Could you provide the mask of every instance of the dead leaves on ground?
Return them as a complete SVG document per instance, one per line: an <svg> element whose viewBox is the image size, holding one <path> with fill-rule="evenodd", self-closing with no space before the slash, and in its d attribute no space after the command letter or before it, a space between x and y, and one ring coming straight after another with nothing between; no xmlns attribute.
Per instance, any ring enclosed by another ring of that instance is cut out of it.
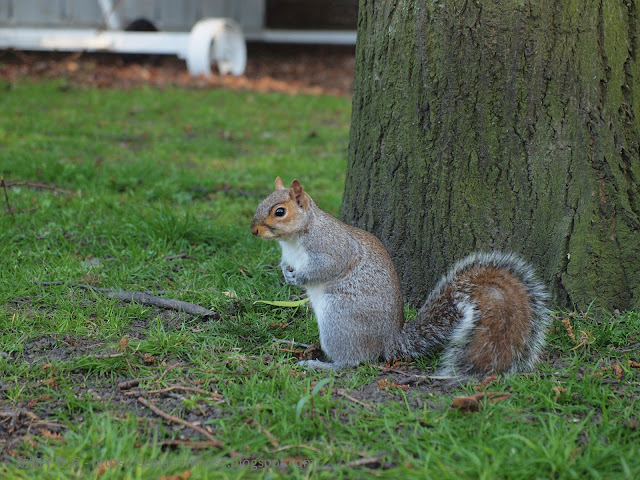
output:
<svg viewBox="0 0 640 480"><path fill-rule="evenodd" d="M511 398L512 394L505 392L481 392L470 396L462 397L454 397L451 407L463 412L478 412L485 401L488 403L494 403L506 400Z"/></svg>
<svg viewBox="0 0 640 480"><path fill-rule="evenodd" d="M566 317L559 321L563 324L563 325L567 335L575 346L570 351L576 350L582 347L588 349L590 345L595 342L595 337L592 330L586 330L582 329L578 331L579 337L576 334L572 325L569 317Z"/></svg>
<svg viewBox="0 0 640 480"><path fill-rule="evenodd" d="M16 58L7 57L0 67L0 77L16 84L25 78L63 78L66 82L58 88L62 93L71 91L77 86L88 86L96 88L118 88L125 89L143 86L159 87L176 86L183 88L224 88L238 90L251 90L259 92L281 92L291 94L303 93L315 95L324 94L343 95L351 93L353 79L354 55L349 51L318 51L312 48L303 48L293 57L290 52L269 45L267 50L254 52L250 57L245 74L240 77L214 74L208 77L190 75L181 60L172 57L158 58L137 63L123 62L118 56L80 53L39 53L27 54L23 52L14 53Z"/></svg>
<svg viewBox="0 0 640 480"><path fill-rule="evenodd" d="M191 472L188 470L186 470L180 474L175 474L164 476L161 477L161 480L187 480L191 478Z"/></svg>
<svg viewBox="0 0 640 480"><path fill-rule="evenodd" d="M624 363L622 364L618 362L612 362L610 366L601 367L601 371L595 373L594 376L600 376L605 375L609 373L618 380L622 380L625 375L625 370ZM632 360L627 360L626 365L627 369L640 369L640 362Z"/></svg>
<svg viewBox="0 0 640 480"><path fill-rule="evenodd" d="M616 378L620 379L624 376L624 371L622 367L618 363L614 363L611 367L612 372Z"/></svg>
<svg viewBox="0 0 640 480"><path fill-rule="evenodd" d="M42 394L30 400L26 405L28 409L32 409L34 407L39 403L43 401L47 401L53 399L52 395L48 394Z"/></svg>
<svg viewBox="0 0 640 480"><path fill-rule="evenodd" d="M397 389L398 390L407 391L410 385L401 385L393 381L383 378L378 381L378 389L387 391L392 392Z"/></svg>
<svg viewBox="0 0 640 480"><path fill-rule="evenodd" d="M39 429L39 433L44 437L59 443L65 443L65 441L61 434L44 428L40 428L42 429Z"/></svg>
<svg viewBox="0 0 640 480"><path fill-rule="evenodd" d="M552 389L554 393L554 400L557 401L562 398L565 397L568 391L566 388L559 385L555 385Z"/></svg>
<svg viewBox="0 0 640 480"><path fill-rule="evenodd" d="M477 393L473 395L462 397L454 397L451 407L463 412L478 412L486 400L486 403L496 403L511 398L512 394L505 392L484 392L485 388L497 379L497 375L491 375L484 378L480 384L476 386Z"/></svg>
<svg viewBox="0 0 640 480"><path fill-rule="evenodd" d="M34 438L38 435L45 439L58 443L65 443L65 439L60 432L66 426L53 422L43 420L37 415L31 411L23 408L18 408L13 410L0 411L0 424L3 424L4 432L7 436L3 440L3 444L5 451L11 456L18 453L12 446L24 443L28 444L31 448L35 448Z"/></svg>

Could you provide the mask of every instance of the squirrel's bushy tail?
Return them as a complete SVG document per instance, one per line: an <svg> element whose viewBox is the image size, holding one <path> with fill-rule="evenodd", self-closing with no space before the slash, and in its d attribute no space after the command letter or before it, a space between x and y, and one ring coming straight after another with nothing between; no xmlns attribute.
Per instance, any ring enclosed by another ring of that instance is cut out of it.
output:
<svg viewBox="0 0 640 480"><path fill-rule="evenodd" d="M511 373L529 371L536 361L543 347L549 320L547 305L548 295L544 286L536 277L531 267L514 254L494 253L474 253L459 262L441 279L414 320L406 323L396 346L397 355L410 357L443 349L442 365L437 375L462 379L472 376L482 377L496 373Z"/></svg>

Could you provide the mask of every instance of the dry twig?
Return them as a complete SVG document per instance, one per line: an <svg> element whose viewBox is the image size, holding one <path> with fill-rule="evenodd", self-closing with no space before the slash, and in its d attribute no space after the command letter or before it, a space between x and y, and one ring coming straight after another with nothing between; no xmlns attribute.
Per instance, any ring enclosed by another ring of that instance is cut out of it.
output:
<svg viewBox="0 0 640 480"><path fill-rule="evenodd" d="M117 387L122 390L128 390L139 385L140 382L146 380L150 380L154 377L145 377L141 378L135 378L121 382L117 384Z"/></svg>
<svg viewBox="0 0 640 480"><path fill-rule="evenodd" d="M329 465L321 467L321 470L332 470L338 467L345 467L349 468L363 466L371 466L371 468L382 467L381 461L385 453L383 453L376 456L357 459L343 464L333 465Z"/></svg>
<svg viewBox="0 0 640 480"><path fill-rule="evenodd" d="M175 416L168 414L149 401L141 397L138 397L138 402L144 405L155 413L168 421L182 425L192 429L200 433L206 437L212 442L212 446L219 447L223 446L222 442L217 439L205 429L192 423Z"/></svg>
<svg viewBox="0 0 640 480"><path fill-rule="evenodd" d="M383 455L380 455L376 456L367 458L363 458L349 462L344 465L348 467L353 467L367 465L380 465Z"/></svg>
<svg viewBox="0 0 640 480"><path fill-rule="evenodd" d="M175 385L157 390L146 391L143 393L150 394L161 394L168 393L174 391L183 391L195 393L212 397L220 404L226 402L218 392L209 392L205 390L198 388L185 386ZM142 392L127 392L123 394L126 396L138 394L138 395Z"/></svg>
<svg viewBox="0 0 640 480"><path fill-rule="evenodd" d="M418 375L412 374L393 368L377 365L374 366L382 371L380 372L387 373L395 373L407 377L411 378L411 381L404 383L412 383L415 379L430 380L448 380L454 377L444 376L422 375ZM402 380L397 383L401 384Z"/></svg>
<svg viewBox="0 0 640 480"><path fill-rule="evenodd" d="M165 370L160 377L155 383L157 383L161 382L168 373L171 370L183 365L182 361L168 366Z"/></svg>
<svg viewBox="0 0 640 480"><path fill-rule="evenodd" d="M28 410L19 408L13 411L0 411L0 417L7 417L12 419L12 423L14 423L20 415L26 416L28 418L33 421L37 421L37 422L41 421L39 417L34 413Z"/></svg>
<svg viewBox="0 0 640 480"><path fill-rule="evenodd" d="M141 292L125 291L117 291L107 288L102 288L89 285L70 282L54 281L35 282L42 286L62 285L94 291L105 293L107 297L116 299L127 302L133 302L186 313L192 316L215 319L219 318L219 314L199 305L179 300L161 297Z"/></svg>
<svg viewBox="0 0 640 480"><path fill-rule="evenodd" d="M20 416L28 418L31 422L29 429L33 426L38 427L47 427L61 429L66 426L56 423L42 420L34 413L28 410L21 408L19 408L13 411L0 411L0 417L5 417L5 420L0 421L2 423L10 418L9 429L10 433L14 430L17 422Z"/></svg>
<svg viewBox="0 0 640 480"><path fill-rule="evenodd" d="M36 182L26 181L19 181L15 182L7 182L6 187L24 186L33 188L46 189L54 191L56 193L61 193L67 195L75 196L79 195L75 192L50 185Z"/></svg>
<svg viewBox="0 0 640 480"><path fill-rule="evenodd" d="M202 449L219 446L218 441L214 442L210 441L202 441L180 440L164 440L157 443L162 447L172 447L185 446L189 447L193 449ZM134 447L139 448L146 445L142 443L137 443Z"/></svg>
<svg viewBox="0 0 640 480"><path fill-rule="evenodd" d="M279 440L268 430L261 425L258 421L253 418L249 418L244 422L249 425L254 425L258 427L258 431L266 436L269 440L272 446L279 447Z"/></svg>
<svg viewBox="0 0 640 480"><path fill-rule="evenodd" d="M7 206L7 214L13 215L14 213L10 204L8 196L7 187L4 177L0 177L0 187L2 187L4 194L5 202Z"/></svg>
<svg viewBox="0 0 640 480"><path fill-rule="evenodd" d="M120 353L100 354L90 355L90 358L99 359L106 359L119 358L125 356L125 352L118 352Z"/></svg>
<svg viewBox="0 0 640 480"><path fill-rule="evenodd" d="M361 401L351 396L343 389L334 389L335 393L342 396L347 399L369 410L373 410L373 406L364 402Z"/></svg>
<svg viewBox="0 0 640 480"><path fill-rule="evenodd" d="M17 213L23 213L39 209L38 206L20 210L13 209L10 202L8 192L8 188L18 186L22 186L35 188L52 190L56 193L60 193L74 196L78 193L49 185L36 182L26 181L9 182L5 181L4 177L0 177L0 188L2 188L7 209L7 213L2 215L9 215L13 216Z"/></svg>

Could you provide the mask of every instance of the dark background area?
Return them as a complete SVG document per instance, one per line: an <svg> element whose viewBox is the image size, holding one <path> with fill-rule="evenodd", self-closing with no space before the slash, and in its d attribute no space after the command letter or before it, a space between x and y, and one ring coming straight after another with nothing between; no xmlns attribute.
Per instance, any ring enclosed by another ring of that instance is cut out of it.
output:
<svg viewBox="0 0 640 480"><path fill-rule="evenodd" d="M358 0L268 0L266 4L266 28L299 29L353 30L357 29Z"/></svg>

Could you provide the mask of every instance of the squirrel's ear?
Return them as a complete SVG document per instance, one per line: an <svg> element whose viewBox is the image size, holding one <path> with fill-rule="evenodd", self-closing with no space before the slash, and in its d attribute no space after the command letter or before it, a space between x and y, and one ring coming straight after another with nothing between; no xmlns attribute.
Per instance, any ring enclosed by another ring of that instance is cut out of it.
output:
<svg viewBox="0 0 640 480"><path fill-rule="evenodd" d="M306 208L308 204L307 197L304 192L302 186L298 180L293 180L291 184L290 191L291 199L292 197L301 208Z"/></svg>
<svg viewBox="0 0 640 480"><path fill-rule="evenodd" d="M285 190L285 188L283 183L280 177L278 175L275 180L275 189L278 190Z"/></svg>

